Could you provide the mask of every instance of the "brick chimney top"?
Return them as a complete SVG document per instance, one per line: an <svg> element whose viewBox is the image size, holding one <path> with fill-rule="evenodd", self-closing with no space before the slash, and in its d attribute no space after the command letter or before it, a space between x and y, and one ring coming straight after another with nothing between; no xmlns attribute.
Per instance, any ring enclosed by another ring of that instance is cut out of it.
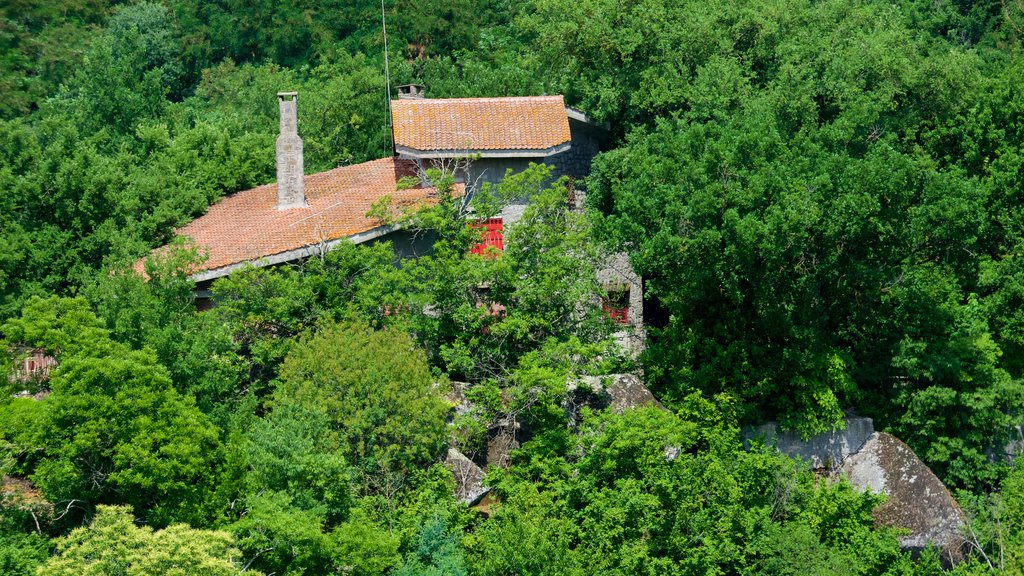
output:
<svg viewBox="0 0 1024 576"><path fill-rule="evenodd" d="M425 98L425 90L424 86L415 84L397 85L398 95L398 99L418 99Z"/></svg>

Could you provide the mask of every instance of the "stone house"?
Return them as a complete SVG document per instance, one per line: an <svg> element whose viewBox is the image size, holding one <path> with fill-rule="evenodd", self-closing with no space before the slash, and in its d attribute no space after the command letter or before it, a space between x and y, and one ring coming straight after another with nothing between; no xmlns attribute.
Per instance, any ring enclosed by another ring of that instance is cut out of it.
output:
<svg viewBox="0 0 1024 576"><path fill-rule="evenodd" d="M276 146L277 182L231 194L209 207L208 212L175 232L191 240L207 259L191 272L201 305L208 302L210 283L244 266L272 266L318 256L344 240L358 244L390 240L398 259L425 254L432 248L429 237L413 234L394 224L385 224L367 214L383 197L390 197L392 207L398 210L436 203L436 191L421 175L433 163L450 163L464 167L457 175L456 194L471 193L484 182L498 183L508 170L523 171L531 162L550 164L554 177L566 176L577 180L587 175L591 162L606 139L606 128L564 105L563 96L433 99L424 98L421 86L400 86L398 99L392 102L394 149L393 156L306 176L303 165L303 144L297 130L297 92L279 92L280 132ZM525 206L525 200L507 205L498 217L479 224L486 227L486 244L503 248L503 227L519 218ZM620 267L602 273L602 280L618 293L624 288L639 296L639 279L616 272ZM642 312L627 295L625 318L640 319ZM419 185L398 190L398 182L405 177L420 177ZM135 267L142 271L142 260Z"/></svg>

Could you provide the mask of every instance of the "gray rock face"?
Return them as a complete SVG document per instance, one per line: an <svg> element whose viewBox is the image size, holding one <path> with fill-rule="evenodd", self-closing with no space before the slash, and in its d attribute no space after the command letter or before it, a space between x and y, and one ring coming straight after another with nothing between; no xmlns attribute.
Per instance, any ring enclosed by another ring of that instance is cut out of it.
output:
<svg viewBox="0 0 1024 576"><path fill-rule="evenodd" d="M511 462L511 452L519 448L520 444L519 439L520 425L517 421L509 419L500 419L489 428L486 444L486 461L488 468L492 467L507 468Z"/></svg>
<svg viewBox="0 0 1024 576"><path fill-rule="evenodd" d="M963 513L946 488L925 464L918 459L908 446L898 439L886 433L876 433L871 435L860 450L846 459L838 473L847 477L855 488L884 494L889 498L874 511L877 525L909 529L910 534L900 537L900 546L906 550L920 551L930 543L942 549L947 561L952 564L961 560L963 542L960 529L964 524Z"/></svg>
<svg viewBox="0 0 1024 576"><path fill-rule="evenodd" d="M874 432L872 418L846 418L846 429L823 433L804 440L798 433L790 431L781 431L777 423L771 422L743 431L744 443L748 447L752 441L760 441L769 446L774 445L782 453L791 457L798 457L810 463L812 469L834 470L840 466L845 459L859 450Z"/></svg>
<svg viewBox="0 0 1024 576"><path fill-rule="evenodd" d="M454 449L449 449L443 465L453 473L456 485L455 496L459 501L468 505L473 505L490 492L490 488L483 485L483 470L462 453Z"/></svg>
<svg viewBox="0 0 1024 576"><path fill-rule="evenodd" d="M989 456L992 461L1003 460L1011 465L1024 451L1024 426L1013 426L1010 431L1008 440L1001 450L989 450Z"/></svg>
<svg viewBox="0 0 1024 576"><path fill-rule="evenodd" d="M652 406L664 410L663 406L657 400L650 391L636 376L629 374L612 375L610 381L605 388L611 399L610 408L614 413L622 413L628 409L643 406Z"/></svg>
<svg viewBox="0 0 1024 576"><path fill-rule="evenodd" d="M585 406L595 409L608 409L619 414L631 408L643 406L652 406L664 410L662 406L639 378L631 374L615 374L603 376L589 376L568 383L565 407L571 423L578 421L579 409Z"/></svg>
<svg viewBox="0 0 1024 576"><path fill-rule="evenodd" d="M466 397L465 390L470 386L466 383L457 381L452 381L450 390L445 396L445 400L449 402L453 407L454 415L462 415L469 414L472 409L472 405ZM439 385L435 384L435 388Z"/></svg>

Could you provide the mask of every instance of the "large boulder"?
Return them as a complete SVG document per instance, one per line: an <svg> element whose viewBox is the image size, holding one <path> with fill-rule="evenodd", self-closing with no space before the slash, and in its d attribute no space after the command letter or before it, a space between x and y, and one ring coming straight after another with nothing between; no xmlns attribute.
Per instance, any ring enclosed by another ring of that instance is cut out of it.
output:
<svg viewBox="0 0 1024 576"><path fill-rule="evenodd" d="M483 485L484 471L467 457L456 449L449 449L444 462L445 467L451 471L455 480L455 498L464 504L472 505L480 501L486 494L490 492L490 488Z"/></svg>
<svg viewBox="0 0 1024 576"><path fill-rule="evenodd" d="M637 376L630 374L612 374L601 376L585 376L577 380L570 380L567 384L567 392L564 404L569 422L574 426L579 423L579 410L585 406L595 410L608 409L615 413L620 414L629 409L642 406L653 406L664 411L664 408Z"/></svg>
<svg viewBox="0 0 1024 576"><path fill-rule="evenodd" d="M769 446L774 446L782 453L791 457L798 457L809 464L812 469L830 471L837 469L847 457L859 450L874 432L872 418L850 417L845 419L845 428L833 430L804 439L795 431L783 431L777 423L771 422L743 430L744 443L748 448L752 442L757 441Z"/></svg>
<svg viewBox="0 0 1024 576"><path fill-rule="evenodd" d="M855 488L885 494L888 499L873 512L878 526L905 528L910 533L900 537L900 544L903 549L918 553L930 544L942 549L945 561L953 565L961 559L964 542L961 530L965 521L963 513L947 489L928 467L902 441L886 433L873 433L860 449L845 460L837 473L845 476Z"/></svg>

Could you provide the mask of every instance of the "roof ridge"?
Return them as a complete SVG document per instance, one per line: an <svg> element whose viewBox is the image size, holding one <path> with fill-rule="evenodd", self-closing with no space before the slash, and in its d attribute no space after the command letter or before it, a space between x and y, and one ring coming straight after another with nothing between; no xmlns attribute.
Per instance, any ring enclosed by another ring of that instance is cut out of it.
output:
<svg viewBox="0 0 1024 576"><path fill-rule="evenodd" d="M394 102L405 104L443 103L458 102L486 102L509 101L544 100L564 99L564 95L538 95L534 96L510 96L488 97L464 97L442 98L418 98L396 99L392 101Z"/></svg>

